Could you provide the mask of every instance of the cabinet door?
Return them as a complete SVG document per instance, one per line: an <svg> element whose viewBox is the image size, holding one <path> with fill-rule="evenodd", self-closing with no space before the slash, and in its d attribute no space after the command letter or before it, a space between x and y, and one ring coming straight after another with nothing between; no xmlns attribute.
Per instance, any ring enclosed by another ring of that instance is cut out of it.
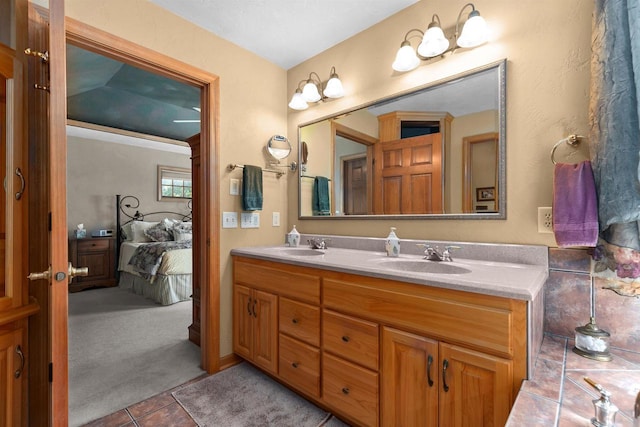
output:
<svg viewBox="0 0 640 427"><path fill-rule="evenodd" d="M253 297L256 303L252 309L254 317L254 322L253 361L259 366L272 373L277 373L278 359L277 343L278 337L278 321L277 296L269 293L253 290Z"/></svg>
<svg viewBox="0 0 640 427"><path fill-rule="evenodd" d="M395 329L384 327L382 334L383 351L382 356L382 392L381 396L382 426L438 426L438 393L439 387L437 370L439 365L438 358L438 342L433 340Z"/></svg>
<svg viewBox="0 0 640 427"><path fill-rule="evenodd" d="M469 426L480 427L503 426L508 418L512 400L512 365L510 361L448 344L440 343L441 372L440 417L440 426Z"/></svg>
<svg viewBox="0 0 640 427"><path fill-rule="evenodd" d="M22 371L24 367L17 350L21 343L22 330L18 329L11 332L0 334L0 422L0 426L18 426L22 425L21 418L21 401L22 379L24 375ZM19 372L20 375L16 379L15 372Z"/></svg>
<svg viewBox="0 0 640 427"><path fill-rule="evenodd" d="M252 327L253 323L251 290L249 288L238 285L234 285L233 308L233 348L235 353L247 359L251 359L252 351Z"/></svg>

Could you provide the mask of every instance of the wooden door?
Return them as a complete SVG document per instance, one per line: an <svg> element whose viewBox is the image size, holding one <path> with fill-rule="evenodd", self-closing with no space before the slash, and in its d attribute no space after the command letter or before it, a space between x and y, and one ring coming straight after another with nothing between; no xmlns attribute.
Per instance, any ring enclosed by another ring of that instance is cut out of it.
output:
<svg viewBox="0 0 640 427"><path fill-rule="evenodd" d="M23 382L22 380L24 367L22 363L23 359L19 359L16 352L19 348L22 353L23 343L23 329L17 329L9 332L0 333L0 426L5 427L9 427L25 425L22 414L23 388ZM20 373L16 379L16 372Z"/></svg>
<svg viewBox="0 0 640 427"><path fill-rule="evenodd" d="M381 395L382 425L403 427L418 426L438 426L438 393L439 389L438 368L438 345L437 341L406 332L390 328L384 327L382 333L382 345L383 349L382 360L381 383L382 391Z"/></svg>
<svg viewBox="0 0 640 427"><path fill-rule="evenodd" d="M277 296L266 292L254 290L254 304L252 310L254 317L254 343L253 359L256 364L273 373L277 373L278 359L278 311Z"/></svg>
<svg viewBox="0 0 640 427"><path fill-rule="evenodd" d="M442 138L440 133L382 142L374 145L375 168L374 179L374 210L376 214L425 214L442 213Z"/></svg>
<svg viewBox="0 0 640 427"><path fill-rule="evenodd" d="M252 355L253 327L252 303L251 290L244 286L234 285L233 306L233 349L235 353L247 359L251 359Z"/></svg>
<svg viewBox="0 0 640 427"><path fill-rule="evenodd" d="M367 189L367 157L360 157L353 159L345 160L344 164L343 203L344 215L363 215L368 214Z"/></svg>
<svg viewBox="0 0 640 427"><path fill-rule="evenodd" d="M34 56L29 63L29 138L30 160L29 170L31 177L29 185L31 209L29 219L30 236L29 247L29 265L31 272L47 272L51 280L42 279L32 282L29 293L37 298L45 309L40 317L33 322L34 328L29 335L29 342L37 351L31 359L30 392L30 424L37 425L67 426L68 422L68 349L67 315L68 309L68 244L66 210L66 61L64 0L50 0L48 12L29 6L29 46L33 51L48 52L48 62ZM50 371L54 374L48 379Z"/></svg>
<svg viewBox="0 0 640 427"><path fill-rule="evenodd" d="M440 396L440 426L471 427L492 427L504 426L507 420L511 406L512 398L512 366L510 361L448 344L440 343L440 359L442 364L441 375L442 390Z"/></svg>

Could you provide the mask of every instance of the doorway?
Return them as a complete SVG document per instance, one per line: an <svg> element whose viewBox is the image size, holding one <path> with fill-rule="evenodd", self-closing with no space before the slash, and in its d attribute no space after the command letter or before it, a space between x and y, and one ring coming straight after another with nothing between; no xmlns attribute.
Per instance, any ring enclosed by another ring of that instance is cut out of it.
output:
<svg viewBox="0 0 640 427"><path fill-rule="evenodd" d="M201 288L200 324L201 328L201 367L209 373L217 372L220 366L219 325L219 243L216 237L219 223L219 199L217 182L219 177L217 129L219 82L218 77L160 54L66 17L67 40L75 45L197 87L200 91L202 127L198 164L193 170L194 178L200 184L198 192L193 196L194 226L194 238L203 243L201 250L194 255L194 264L200 265L195 273ZM66 356L67 341L55 340L51 344L51 353L47 348L49 330L60 326L45 324L30 330L30 342L33 343L31 366L43 367L48 365L50 355L65 362L63 366L58 367L63 373L66 369ZM36 414L50 414L48 406L51 400L49 383L47 369L33 369L30 378L30 412ZM48 318L58 319L61 315L66 326L67 314L54 303ZM57 382L58 396L69 393L66 378ZM39 295L39 300L47 301L48 295ZM35 249L44 251L46 256L47 246ZM61 396L58 401L66 401ZM61 413L55 408L54 413Z"/></svg>

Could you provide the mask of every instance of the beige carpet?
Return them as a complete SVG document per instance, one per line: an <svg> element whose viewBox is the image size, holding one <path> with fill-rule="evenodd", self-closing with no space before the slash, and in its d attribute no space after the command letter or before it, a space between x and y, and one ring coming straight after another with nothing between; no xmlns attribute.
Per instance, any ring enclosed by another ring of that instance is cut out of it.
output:
<svg viewBox="0 0 640 427"><path fill-rule="evenodd" d="M346 426L335 417L278 383L247 363L242 363L215 375L204 378L172 393L175 398L201 427L244 427L248 426L259 427L264 426L293 427Z"/></svg>
<svg viewBox="0 0 640 427"><path fill-rule="evenodd" d="M114 412L184 383L205 373L200 367L200 348L189 341L187 329L191 322L191 300L167 306L161 306L148 299L117 287L91 290L69 294L69 423L71 427L78 426Z"/></svg>

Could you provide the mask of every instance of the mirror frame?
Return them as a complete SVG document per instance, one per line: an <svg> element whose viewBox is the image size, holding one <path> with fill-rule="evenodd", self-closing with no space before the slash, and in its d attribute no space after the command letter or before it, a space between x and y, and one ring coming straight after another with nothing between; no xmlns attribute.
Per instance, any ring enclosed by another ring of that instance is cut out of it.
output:
<svg viewBox="0 0 640 427"><path fill-rule="evenodd" d="M498 142L497 182L498 188L498 212L490 213L462 213L440 214L363 215L315 216L302 216L301 195L301 170L298 175L298 220L360 220L365 219L369 220L404 219L434 219L439 220L443 219L462 220L503 220L507 218L506 183L506 69L507 59L502 60L462 72L452 76L385 97L369 103L364 104L307 122L298 125L298 148L299 161L301 161L301 127L311 125L378 104L388 103L402 97L433 89L437 86L453 82L459 79L492 69L496 69L498 73L498 125L499 133Z"/></svg>

